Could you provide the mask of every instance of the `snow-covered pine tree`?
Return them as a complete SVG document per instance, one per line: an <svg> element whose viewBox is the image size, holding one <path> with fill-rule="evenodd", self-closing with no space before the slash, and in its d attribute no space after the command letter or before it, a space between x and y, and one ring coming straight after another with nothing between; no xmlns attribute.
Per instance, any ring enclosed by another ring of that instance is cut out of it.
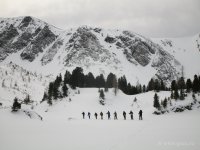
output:
<svg viewBox="0 0 200 150"><path fill-rule="evenodd" d="M159 98L157 94L158 93L155 93L154 98L154 102L153 106L157 109L160 110L160 105Z"/></svg>
<svg viewBox="0 0 200 150"><path fill-rule="evenodd" d="M105 97L104 92L101 88L99 95L100 101L99 99L100 104L105 105Z"/></svg>
<svg viewBox="0 0 200 150"><path fill-rule="evenodd" d="M19 111L17 110L21 109L21 105L18 101L18 98L16 97L15 96L12 108L12 111Z"/></svg>

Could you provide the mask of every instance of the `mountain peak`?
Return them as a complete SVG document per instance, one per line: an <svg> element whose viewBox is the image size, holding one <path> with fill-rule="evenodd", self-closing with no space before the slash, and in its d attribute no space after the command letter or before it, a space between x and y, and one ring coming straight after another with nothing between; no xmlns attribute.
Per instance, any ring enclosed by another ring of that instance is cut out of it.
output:
<svg viewBox="0 0 200 150"><path fill-rule="evenodd" d="M60 30L38 19L31 16L25 16L21 17L6 19L0 22L0 62L11 61L13 56L15 55L15 60L17 59L16 63L24 64L23 62L27 63L31 66L38 66L37 70L48 72L50 74L57 74L64 71L66 67L71 70L78 66L82 67L87 72L93 72L96 76L100 73L104 74L105 76L111 72L115 73L118 76L126 75L129 81L137 82L139 80L144 83L148 82L151 77L155 76L164 80L171 80L178 77L180 72L178 62L167 52L162 49L163 48L149 39L129 31L113 30L109 30L87 26L82 26L68 31ZM145 76L145 72L149 72L149 74Z"/></svg>

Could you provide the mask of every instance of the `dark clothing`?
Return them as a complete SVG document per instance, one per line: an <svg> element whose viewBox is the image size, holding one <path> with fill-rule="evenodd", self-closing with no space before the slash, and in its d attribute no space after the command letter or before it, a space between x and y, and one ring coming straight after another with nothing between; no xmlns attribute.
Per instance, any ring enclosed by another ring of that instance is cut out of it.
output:
<svg viewBox="0 0 200 150"><path fill-rule="evenodd" d="M129 113L131 117L131 120L133 120L133 112L131 110L130 113Z"/></svg>
<svg viewBox="0 0 200 150"><path fill-rule="evenodd" d="M91 115L89 111L88 113L88 117L90 120L90 115Z"/></svg>
<svg viewBox="0 0 200 150"><path fill-rule="evenodd" d="M84 120L85 118L85 112L82 112L83 118Z"/></svg>
<svg viewBox="0 0 200 150"><path fill-rule="evenodd" d="M108 115L108 121L110 119L110 115L111 117L109 110L106 114Z"/></svg>
<svg viewBox="0 0 200 150"><path fill-rule="evenodd" d="M117 114L118 113L114 112L114 120L117 120Z"/></svg>
<svg viewBox="0 0 200 150"><path fill-rule="evenodd" d="M98 114L96 112L94 115L97 120L97 118Z"/></svg>
<svg viewBox="0 0 200 150"><path fill-rule="evenodd" d="M100 113L101 119L103 119L103 113L102 112Z"/></svg>
<svg viewBox="0 0 200 150"><path fill-rule="evenodd" d="M126 112L124 110L123 113L124 120L126 120Z"/></svg>
<svg viewBox="0 0 200 150"><path fill-rule="evenodd" d="M143 113L141 109L139 112L139 120L143 120L142 115L142 114Z"/></svg>

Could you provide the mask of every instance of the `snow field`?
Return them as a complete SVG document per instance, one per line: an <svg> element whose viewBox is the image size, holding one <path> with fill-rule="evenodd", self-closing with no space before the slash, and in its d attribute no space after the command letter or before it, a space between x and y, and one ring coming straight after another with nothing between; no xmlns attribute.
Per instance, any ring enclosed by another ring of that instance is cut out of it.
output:
<svg viewBox="0 0 200 150"><path fill-rule="evenodd" d="M56 149L63 150L67 149L74 150L86 149L91 150L126 150L139 149L144 150L148 149L163 150L175 150L179 149L188 150L198 150L200 141L199 139L200 135L199 129L200 117L199 119L200 110L196 109L191 111L187 111L180 113L171 113L158 116L151 114L154 110L153 106L153 100L154 92L149 92L133 96L128 96L119 91L117 96L114 96L113 89L109 89L109 92L105 94L106 100L105 106L100 105L98 101L99 95L97 88L80 88L80 94L76 94L71 91L70 97L72 101L70 103L68 98L54 102L53 106L49 107L45 102L36 106L34 110L31 110L38 113L43 117L43 122L36 118L31 119L23 113L23 110L29 110L30 108L22 106L22 110L16 113L11 113L9 109L0 109L0 119L1 123L0 132L0 141L1 149L10 150L16 149L25 150L45 150L43 149L54 150ZM82 120L82 111L86 112L90 111L93 115L95 111L99 114L101 110L104 113L105 120L95 120L93 116L91 120L88 119ZM122 111L126 111L128 113L131 109L134 113L134 120L130 120L130 117L127 113L127 120L123 120L122 115ZM159 92L158 94L161 100L169 96L170 92ZM138 112L142 108L144 121L138 121ZM117 110L119 120L113 120L113 112ZM105 114L109 110L111 113L111 120L107 120L107 116ZM138 102L133 104L133 100L137 96ZM190 102L190 96L188 101L188 99L185 100Z"/></svg>

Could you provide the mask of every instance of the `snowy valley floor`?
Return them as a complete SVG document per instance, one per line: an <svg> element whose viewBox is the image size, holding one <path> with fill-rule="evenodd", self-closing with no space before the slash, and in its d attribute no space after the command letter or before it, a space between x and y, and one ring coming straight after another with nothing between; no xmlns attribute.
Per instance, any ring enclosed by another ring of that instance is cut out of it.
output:
<svg viewBox="0 0 200 150"><path fill-rule="evenodd" d="M133 96L128 99L128 96L119 93L118 99L116 98L115 106L112 102L112 97L111 93L107 95L108 103L106 106L97 105L93 98L97 95L90 95L91 99L87 97L88 93L88 89L81 89L81 94L73 97L72 102L62 101L49 108L47 113L45 104L37 107L33 110L43 116L43 122L36 118L31 119L21 111L15 113L11 113L9 108L7 109L0 109L0 149L3 150L134 150L132 149L141 150L175 150L179 149L184 150L199 150L200 146L200 109L196 109L191 111L185 111L181 113L171 113L158 116L152 114L152 102L153 92L137 95L139 108L131 105ZM101 110L105 113L108 109L112 112L116 110L119 116L119 120L94 120L93 115L91 120L87 119L83 121L81 114L84 109L92 112ZM134 112L134 120L130 120L129 115L127 121L123 120L121 114L122 110L130 111L131 108ZM144 120L139 122L137 113L140 108L142 108L144 112ZM159 97L170 94L162 92ZM93 89L93 93L97 89Z"/></svg>

